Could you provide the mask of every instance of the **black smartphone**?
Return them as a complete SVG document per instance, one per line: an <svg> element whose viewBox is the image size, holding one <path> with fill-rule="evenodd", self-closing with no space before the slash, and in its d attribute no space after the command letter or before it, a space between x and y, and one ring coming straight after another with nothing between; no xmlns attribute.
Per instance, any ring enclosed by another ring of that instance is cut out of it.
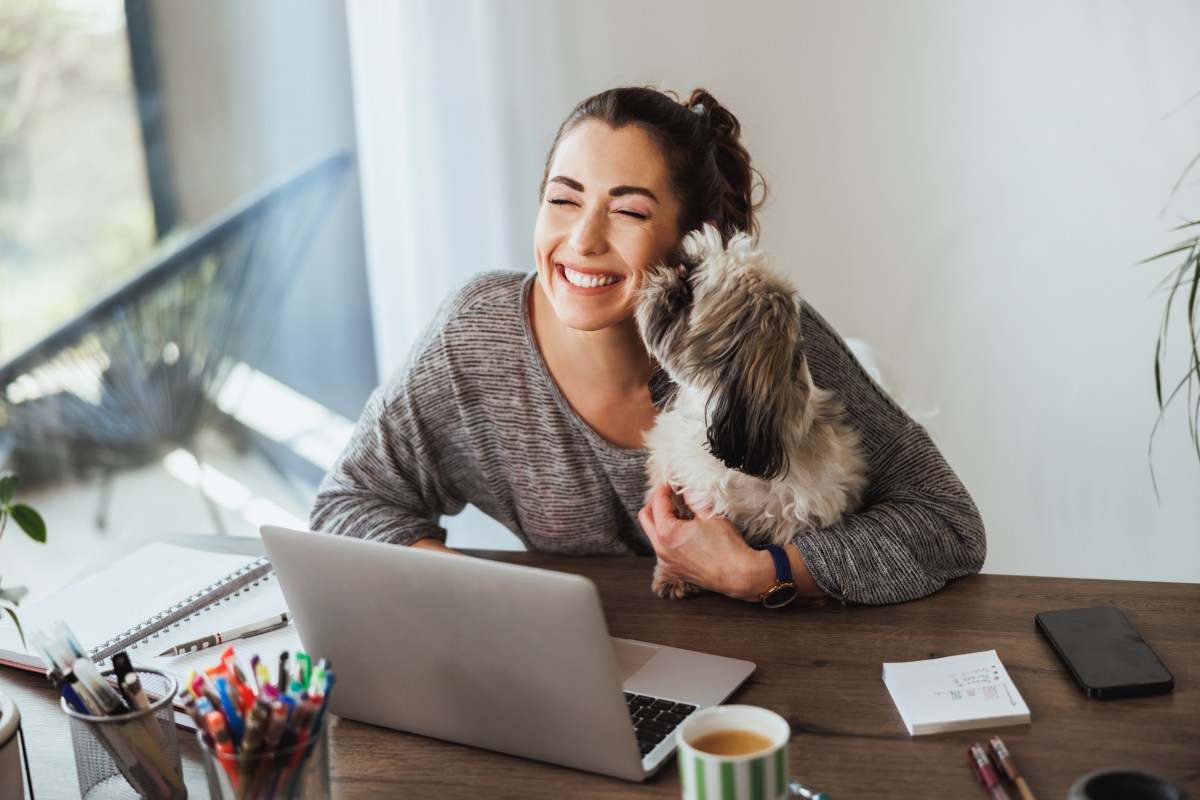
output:
<svg viewBox="0 0 1200 800"><path fill-rule="evenodd" d="M1174 686L1174 677L1122 612L1112 605L1041 612L1035 616L1036 627L1046 638L1088 697L1101 699L1143 696L1172 692Z"/></svg>

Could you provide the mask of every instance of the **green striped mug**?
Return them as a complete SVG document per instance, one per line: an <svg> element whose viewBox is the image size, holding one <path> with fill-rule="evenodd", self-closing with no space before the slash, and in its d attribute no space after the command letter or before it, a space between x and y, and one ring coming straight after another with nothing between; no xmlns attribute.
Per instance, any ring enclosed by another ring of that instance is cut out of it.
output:
<svg viewBox="0 0 1200 800"><path fill-rule="evenodd" d="M790 736L789 724L779 714L760 707L744 705L727 705L707 708L696 712L677 728L678 758L683 800L781 800L789 796L787 746ZM714 733L743 732L761 737L752 751L732 754L720 754L698 748L697 744L719 750L726 749L715 745Z"/></svg>

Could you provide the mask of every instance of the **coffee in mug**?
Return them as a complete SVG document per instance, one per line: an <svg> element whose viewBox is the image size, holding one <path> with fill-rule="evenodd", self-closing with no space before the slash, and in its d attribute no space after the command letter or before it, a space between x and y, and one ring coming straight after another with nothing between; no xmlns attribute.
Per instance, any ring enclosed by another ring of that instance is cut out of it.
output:
<svg viewBox="0 0 1200 800"><path fill-rule="evenodd" d="M772 740L768 737L750 730L736 729L729 729L712 732L696 738L691 744L695 749L716 755L744 755L768 749L772 746Z"/></svg>
<svg viewBox="0 0 1200 800"><path fill-rule="evenodd" d="M677 729L678 761L684 800L782 800L788 796L789 775L787 753L790 731L788 723L775 712L755 706L729 705L706 708L692 714Z"/></svg>

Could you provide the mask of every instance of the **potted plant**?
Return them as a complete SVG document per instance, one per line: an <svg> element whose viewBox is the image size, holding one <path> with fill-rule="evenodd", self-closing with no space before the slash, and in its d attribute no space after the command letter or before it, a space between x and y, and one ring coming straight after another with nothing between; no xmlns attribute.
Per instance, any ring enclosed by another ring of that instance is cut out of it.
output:
<svg viewBox="0 0 1200 800"><path fill-rule="evenodd" d="M13 472L1 472L0 477L0 537L2 537L10 516L31 539L43 544L46 539L46 525L40 514L31 507L25 504L13 502L20 482L19 476ZM17 606L21 598L27 593L27 588L21 587L5 588L0 584L0 608L12 618L23 643L24 637L17 613Z"/></svg>
<svg viewBox="0 0 1200 800"><path fill-rule="evenodd" d="M1154 368L1155 387L1160 413L1151 432L1149 452L1152 456L1153 439L1168 407L1182 391L1187 398L1189 434L1198 459L1200 459L1200 220L1191 219L1172 230L1187 232L1191 236L1170 249L1144 260L1143 264L1170 257L1181 259L1160 284L1159 289L1167 292L1167 299L1156 345ZM1188 319L1183 343L1188 352L1188 366L1182 375L1170 377L1164 393L1164 360L1172 310L1185 300L1182 310ZM1200 154L1196 155L1183 172L1172 191L1169 200L1174 197L1188 176L1200 161ZM1153 464L1151 459L1151 476L1153 481Z"/></svg>
<svg viewBox="0 0 1200 800"><path fill-rule="evenodd" d="M25 797L18 744L20 715L14 702L4 693L0 691L0 797ZM13 472L0 472L0 537L2 537L10 516L31 539L44 544L46 537L46 525L40 514L29 505L13 502L20 482L19 476ZM4 588L0 585L0 607L12 618L24 645L24 637L17 613L17 603L28 592L24 587ZM26 762L26 775L29 768Z"/></svg>

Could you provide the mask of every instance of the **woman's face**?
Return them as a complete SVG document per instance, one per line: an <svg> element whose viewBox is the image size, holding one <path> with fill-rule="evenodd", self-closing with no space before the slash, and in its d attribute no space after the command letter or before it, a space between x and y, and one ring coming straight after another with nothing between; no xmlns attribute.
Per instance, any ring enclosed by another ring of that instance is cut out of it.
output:
<svg viewBox="0 0 1200 800"><path fill-rule="evenodd" d="M576 330L597 331L631 319L639 286L647 269L664 261L679 242L680 205L670 187L667 167L656 145L642 129L631 125L617 130L598 120L587 120L561 139L551 162L533 238L539 283L560 321Z"/></svg>

